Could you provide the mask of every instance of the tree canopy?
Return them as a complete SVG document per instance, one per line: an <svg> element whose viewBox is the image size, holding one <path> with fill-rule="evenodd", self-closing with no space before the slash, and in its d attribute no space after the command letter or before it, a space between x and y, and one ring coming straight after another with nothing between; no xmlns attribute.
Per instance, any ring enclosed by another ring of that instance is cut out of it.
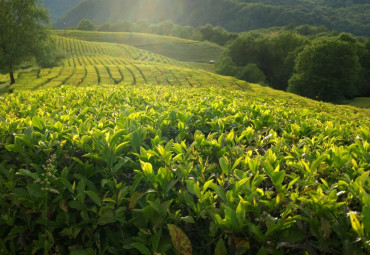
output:
<svg viewBox="0 0 370 255"><path fill-rule="evenodd" d="M92 21L87 19L84 19L80 21L76 28L78 30L92 31L96 30L96 26Z"/></svg>
<svg viewBox="0 0 370 255"><path fill-rule="evenodd" d="M215 69L217 73L234 76L249 82L259 82L270 86L276 89L285 90L311 98L324 101L339 102L344 99L350 99L354 97L365 97L370 96L370 40L344 33L337 35L322 27L313 27L306 25L298 27L292 27L274 28L249 32L241 34L234 40L228 43L222 57L216 63Z"/></svg>
<svg viewBox="0 0 370 255"><path fill-rule="evenodd" d="M258 36L251 34L245 36L241 36L231 42L224 53L230 58L223 57L216 65L216 71L221 74L229 75L233 75L239 78L252 82L258 82L254 78L250 79L252 71L254 77L259 77L260 81L266 82L276 89L285 90L289 79L294 67L294 59L298 48L305 44L306 40L292 32L282 32L282 33L272 37ZM227 60L229 62L231 61L234 65L230 65L229 63L222 63ZM250 65L248 68L245 67L250 64L256 64L254 65ZM264 74L262 78L261 73Z"/></svg>
<svg viewBox="0 0 370 255"><path fill-rule="evenodd" d="M311 98L326 101L337 102L345 98L353 98L357 93L357 87L359 80L359 71L361 67L357 53L357 41L346 35L333 38L317 39L303 49L296 59L295 72L289 81L288 91L293 92Z"/></svg>
<svg viewBox="0 0 370 255"><path fill-rule="evenodd" d="M21 64L35 58L42 62L48 53L48 51L52 45L47 26L48 22L48 15L46 10L37 4L38 0L0 0L0 71L4 73L9 73L10 75L11 84L15 83L14 72Z"/></svg>

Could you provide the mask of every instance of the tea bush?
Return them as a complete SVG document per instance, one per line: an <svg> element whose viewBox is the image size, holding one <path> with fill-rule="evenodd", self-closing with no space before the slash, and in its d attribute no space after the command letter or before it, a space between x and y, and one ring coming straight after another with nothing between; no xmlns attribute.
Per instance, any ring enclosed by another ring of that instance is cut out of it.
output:
<svg viewBox="0 0 370 255"><path fill-rule="evenodd" d="M235 90L144 85L130 86L113 85L96 87L63 87L51 90L19 91L1 96L0 107L0 254L247 254L365 254L369 252L370 214L369 182L370 164L370 136L368 111L310 101L291 95L270 97L268 89L254 92Z"/></svg>

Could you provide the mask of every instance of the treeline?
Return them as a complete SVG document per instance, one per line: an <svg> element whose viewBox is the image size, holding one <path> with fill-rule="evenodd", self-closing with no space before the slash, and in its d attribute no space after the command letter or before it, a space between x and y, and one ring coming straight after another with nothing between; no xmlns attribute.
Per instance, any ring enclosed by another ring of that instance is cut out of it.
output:
<svg viewBox="0 0 370 255"><path fill-rule="evenodd" d="M370 2L367 0L238 0L239 2L248 3L260 3L268 5L272 5L281 6L297 9L306 10L311 10L320 7L341 8L350 7L357 4L367 4Z"/></svg>
<svg viewBox="0 0 370 255"><path fill-rule="evenodd" d="M122 18L136 22L147 19L151 23L158 23L167 19L173 20L177 24L195 26L203 26L208 23L214 26L220 25L229 31L240 32L275 26L286 26L291 24L295 26L306 24L314 26L324 25L330 29L365 36L370 36L370 1L336 0L223 0L110 0L86 0L67 13L56 22L56 28L63 28L65 22L69 26L75 26L81 19L89 19L100 25L109 22L116 23Z"/></svg>
<svg viewBox="0 0 370 255"><path fill-rule="evenodd" d="M344 99L349 99L359 96L370 96L370 39L361 40L350 34L331 32L323 27L311 27L306 25L295 28L286 27L277 31L272 30L262 30L255 32L246 33L229 43L222 57L216 64L216 71L221 74L234 76L247 81L265 84L277 89L291 92L314 99L333 102L339 102Z"/></svg>
<svg viewBox="0 0 370 255"><path fill-rule="evenodd" d="M136 23L128 20L120 21L116 23L105 23L99 26L95 25L91 20L85 19L80 21L76 27L70 27L73 29L91 31L120 32L134 32L155 34L162 35L179 37L184 39L188 39L202 41L206 40L224 46L228 42L237 38L239 34L226 31L225 29L220 26L215 27L209 24L197 27L187 26L183 26L176 24L171 20L166 20L152 25L148 20L142 20Z"/></svg>

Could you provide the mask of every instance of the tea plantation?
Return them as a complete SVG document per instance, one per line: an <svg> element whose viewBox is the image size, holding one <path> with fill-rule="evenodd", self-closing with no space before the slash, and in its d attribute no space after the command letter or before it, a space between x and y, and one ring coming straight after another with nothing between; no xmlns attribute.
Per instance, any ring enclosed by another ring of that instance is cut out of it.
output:
<svg viewBox="0 0 370 255"><path fill-rule="evenodd" d="M80 86L98 84L129 84L133 85L143 83L162 84L173 85L208 86L211 84L223 87L245 87L245 82L237 80L236 78L220 76L204 70L212 69L209 64L180 61L151 52L127 45L114 43L102 42L93 42L56 36L55 39L58 49L62 51L66 56L61 65L51 68L37 69L39 68L31 68L17 72L16 77L17 83L11 86L11 90L26 89L33 90L43 88L54 88L63 85L73 85ZM8 82L9 78L8 75L0 75L0 85ZM0 87L0 93L7 90Z"/></svg>
<svg viewBox="0 0 370 255"><path fill-rule="evenodd" d="M0 254L205 254L370 254L370 248L370 111L348 106L336 106L311 100L196 69L190 64L122 44L100 43L58 37L57 43L68 55L63 66L20 73L20 82L15 84L13 93L0 95Z"/></svg>

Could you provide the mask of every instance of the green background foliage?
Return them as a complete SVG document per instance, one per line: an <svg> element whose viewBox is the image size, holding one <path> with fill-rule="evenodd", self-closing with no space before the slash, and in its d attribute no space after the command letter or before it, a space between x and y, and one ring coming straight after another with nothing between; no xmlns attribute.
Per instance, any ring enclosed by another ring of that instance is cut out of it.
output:
<svg viewBox="0 0 370 255"><path fill-rule="evenodd" d="M13 80L13 73L18 69L20 65L35 58L39 60L39 63L45 63L40 59L46 59L54 45L50 40L48 31L44 24L48 22L48 18L46 10L36 5L37 0L16 0L12 1L4 0L0 0L0 30L1 34L0 39L0 72L10 73Z"/></svg>
<svg viewBox="0 0 370 255"><path fill-rule="evenodd" d="M326 101L337 102L345 98L353 98L357 93L357 84L359 80L358 74L360 69L359 59L356 53L356 41L347 41L340 37L335 39L327 39L314 41L311 45L305 47L303 51L298 56L296 61L295 72L289 81L288 91L293 92L311 98L315 98Z"/></svg>
<svg viewBox="0 0 370 255"><path fill-rule="evenodd" d="M268 85L276 89L285 90L314 99L339 103L346 99L351 99L355 97L368 97L370 87L368 75L369 71L368 58L368 40L343 33L336 35L330 33L325 28L319 27L301 26L295 27L274 28L265 30L259 30L242 34L228 44L222 56L216 64L215 69L217 73L233 76L250 82L265 81L261 79L252 79L243 74L249 65L253 64L257 66L256 74L262 72Z"/></svg>

